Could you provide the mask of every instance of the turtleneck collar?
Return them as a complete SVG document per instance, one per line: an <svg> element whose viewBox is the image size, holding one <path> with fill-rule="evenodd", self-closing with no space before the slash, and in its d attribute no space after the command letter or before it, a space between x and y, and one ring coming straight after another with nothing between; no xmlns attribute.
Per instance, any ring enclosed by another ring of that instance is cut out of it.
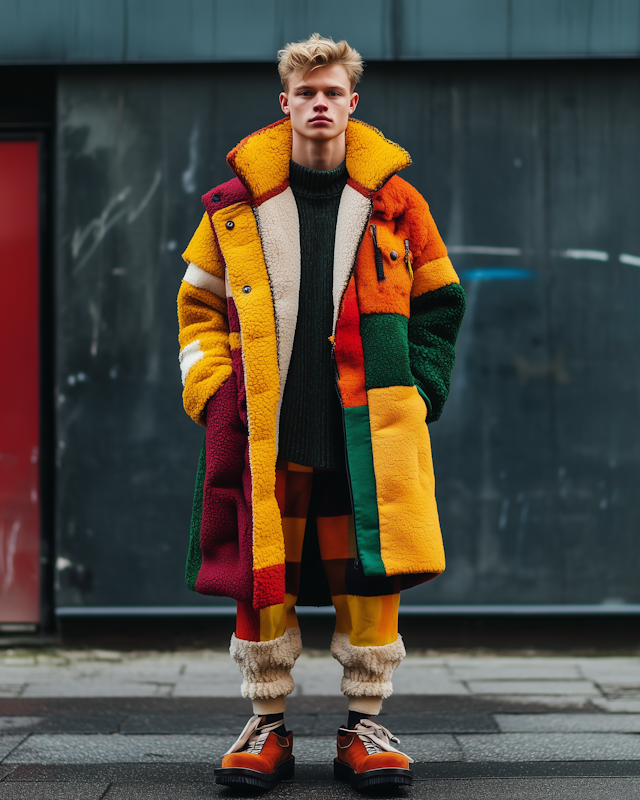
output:
<svg viewBox="0 0 640 800"><path fill-rule="evenodd" d="M348 176L345 162L333 170L327 171L318 171L309 169L291 160L289 179L292 191L296 194L314 198L331 197L341 193L348 180Z"/></svg>

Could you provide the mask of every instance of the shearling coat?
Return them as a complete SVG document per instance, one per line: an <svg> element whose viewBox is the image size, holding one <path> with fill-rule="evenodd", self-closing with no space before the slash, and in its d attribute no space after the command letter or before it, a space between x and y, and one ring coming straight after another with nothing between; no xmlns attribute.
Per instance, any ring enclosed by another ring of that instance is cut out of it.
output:
<svg viewBox="0 0 640 800"><path fill-rule="evenodd" d="M202 198L207 212L183 256L188 265L178 298L184 407L189 415L207 429L198 471L187 571L187 585L199 592L253 601L255 609L285 602L285 542L275 491L280 408L294 341L300 281L300 248L297 206L288 182L292 137L290 120L284 119L247 137L227 156L236 178L213 189ZM350 120L346 133L346 164L349 178L341 198L336 229L333 274L334 315L332 341L338 393L343 407L347 468L351 486L358 556L366 576L398 576L399 588L416 585L440 574L445 566L427 421L438 419L448 392L456 337L464 309L464 294L424 198L396 173L411 162L407 152L361 121Z"/></svg>

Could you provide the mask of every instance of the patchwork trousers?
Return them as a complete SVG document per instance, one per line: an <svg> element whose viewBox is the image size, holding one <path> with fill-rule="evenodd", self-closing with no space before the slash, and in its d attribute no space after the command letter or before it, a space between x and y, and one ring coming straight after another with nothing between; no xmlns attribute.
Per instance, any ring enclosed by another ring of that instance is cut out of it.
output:
<svg viewBox="0 0 640 800"><path fill-rule="evenodd" d="M301 564L305 535L317 537L318 558L322 563L336 615L335 631L331 643L331 653L344 668L341 691L349 698L349 709L369 714L379 714L383 699L392 693L392 674L405 655L404 645L398 631L399 584L396 578L371 578L364 575L357 553L348 480L345 470L321 470L278 460L276 474L276 495L282 519L285 544L286 578L286 595L284 603L256 611L250 603L238 603L236 630L231 642L231 653L243 676L242 695L252 699L255 714L284 712L285 698L294 688L291 670L301 650L301 639L295 607L300 591ZM316 542L308 541L307 546L316 546Z"/></svg>

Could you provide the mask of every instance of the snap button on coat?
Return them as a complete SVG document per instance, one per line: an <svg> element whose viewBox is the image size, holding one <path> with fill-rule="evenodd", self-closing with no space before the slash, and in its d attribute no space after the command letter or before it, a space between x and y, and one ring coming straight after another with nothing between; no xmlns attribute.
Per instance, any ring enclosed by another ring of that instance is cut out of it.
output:
<svg viewBox="0 0 640 800"><path fill-rule="evenodd" d="M252 287L248 285L246 285L242 287L242 291L244 294L248 294L252 291Z"/></svg>
<svg viewBox="0 0 640 800"><path fill-rule="evenodd" d="M390 252L390 256L391 260L395 261L398 257L398 254L395 250Z"/></svg>
<svg viewBox="0 0 640 800"><path fill-rule="evenodd" d="M212 202L216 203L220 201L220 199L221 199L219 194L214 194L211 199L212 201Z"/></svg>
<svg viewBox="0 0 640 800"><path fill-rule="evenodd" d="M235 227L235 223L231 220L230 220L226 222L226 228L230 230L234 228Z"/></svg>

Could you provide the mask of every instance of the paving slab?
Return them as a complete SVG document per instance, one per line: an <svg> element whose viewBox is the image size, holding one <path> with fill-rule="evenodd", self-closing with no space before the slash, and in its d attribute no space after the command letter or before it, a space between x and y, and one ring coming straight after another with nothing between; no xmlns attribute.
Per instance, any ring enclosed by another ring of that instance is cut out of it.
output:
<svg viewBox="0 0 640 800"><path fill-rule="evenodd" d="M582 680L586 677L577 663L559 662L551 658L541 661L529 661L522 659L517 662L503 663L493 660L489 663L480 662L463 664L449 663L450 673L455 679L467 681L482 680Z"/></svg>
<svg viewBox="0 0 640 800"><path fill-rule="evenodd" d="M582 733L605 732L640 733L640 714L584 714L580 715L568 714L497 714L493 717L502 732L569 732Z"/></svg>
<svg viewBox="0 0 640 800"><path fill-rule="evenodd" d="M61 679L51 682L34 682L27 684L20 696L24 698L69 697L137 697L172 696L174 689L174 684L170 683L140 682L122 682L114 680L93 679L89 680L76 679L78 680Z"/></svg>
<svg viewBox="0 0 640 800"><path fill-rule="evenodd" d="M639 762L495 763L473 764L459 762L414 764L415 783L412 789L391 796L436 800L555 800L627 800L639 797L640 767ZM77 790L83 788L98 791L109 785L105 800L201 800L232 796L228 791L214 784L213 766L200 764L108 764L91 766L73 765L50 767L25 765L17 768L0 787L8 787L0 800L25 799L82 800ZM298 763L295 778L280 785L269 796L270 800L285 798L340 800L357 797L349 787L334 781L331 763L309 764ZM50 793L38 794L38 785L44 785Z"/></svg>
<svg viewBox="0 0 640 800"><path fill-rule="evenodd" d="M19 731L31 731L36 729L46 718L42 716L31 716L18 715L14 716L0 716L0 733L14 732Z"/></svg>
<svg viewBox="0 0 640 800"><path fill-rule="evenodd" d="M532 695L543 696L547 695L566 696L578 696L585 697L594 696L601 697L601 693L590 681L580 680L530 680L475 680L466 682L473 693L482 695L491 694L507 695L511 696L518 695Z"/></svg>
<svg viewBox="0 0 640 800"><path fill-rule="evenodd" d="M117 733L120 729L123 722L128 718L124 715L118 714L57 714L46 717L36 730L40 733Z"/></svg>
<svg viewBox="0 0 640 800"><path fill-rule="evenodd" d="M595 800L636 800L640 795L640 778L570 778L492 779L475 780L431 780L417 782L411 790L411 797L417 799L428 798L432 800L508 800Z"/></svg>
<svg viewBox="0 0 640 800"><path fill-rule="evenodd" d="M107 794L110 784L84 784L55 782L57 783L32 783L12 784L0 783L0 800L102 800Z"/></svg>
<svg viewBox="0 0 640 800"><path fill-rule="evenodd" d="M162 734L186 733L216 735L239 735L247 721L249 715L217 714L154 714L140 715L132 714L127 717L120 727L120 732L124 734L139 734L143 733ZM347 717L346 712L339 715L291 714L287 713L286 720L288 728L294 731L296 736L323 735L334 735L338 727L346 722Z"/></svg>
<svg viewBox="0 0 640 800"><path fill-rule="evenodd" d="M640 658L628 657L623 658L617 657L576 658L576 664L583 676L587 679L602 683L640 684Z"/></svg>
<svg viewBox="0 0 640 800"><path fill-rule="evenodd" d="M633 777L640 778L640 761L596 761L510 761L421 763L414 765L415 779L456 779L505 778L558 777ZM26 768L17 766L16 770Z"/></svg>
<svg viewBox="0 0 640 800"><path fill-rule="evenodd" d="M102 764L66 764L48 765L36 764L14 765L9 775L5 778L6 782L74 782L81 783L104 782L108 783L121 782L128 784L163 783L169 785L189 784L193 782L205 782L210 780L213 774L214 765L195 763L127 763L118 762Z"/></svg>
<svg viewBox="0 0 640 800"><path fill-rule="evenodd" d="M609 683L595 683L607 699L614 700L640 700L640 684L631 685L618 683L613 684Z"/></svg>
<svg viewBox="0 0 640 800"><path fill-rule="evenodd" d="M4 684L0 685L0 698L15 698L19 697L24 689L25 685L23 682L18 684Z"/></svg>
<svg viewBox="0 0 640 800"><path fill-rule="evenodd" d="M234 743L236 736L168 735L144 735L134 736L94 734L79 735L71 734L48 735L34 734L27 739L19 746L13 746L11 754L4 760L9 764L39 764L46 765L73 764L185 762L191 763L218 764L226 750Z"/></svg>
<svg viewBox="0 0 640 800"><path fill-rule="evenodd" d="M438 763L449 762L459 762L464 760L462 751L454 736L442 734L429 734L425 735L402 735L396 747L411 757L418 763L425 763L434 762ZM335 757L335 737L332 741L334 750L331 760Z"/></svg>
<svg viewBox="0 0 640 800"><path fill-rule="evenodd" d="M206 682L194 682L180 681L175 684L169 696L187 698L192 697L213 698L222 697L226 697L230 698L238 696L240 683L236 677L233 681L219 681L213 680Z"/></svg>
<svg viewBox="0 0 640 800"><path fill-rule="evenodd" d="M120 728L122 734L171 734L184 733L218 735L239 735L248 719L248 715L220 714L154 714L140 715L132 714L125 719ZM294 731L297 736L326 733L334 733L337 728L346 721L346 714L336 715L287 714L286 719L288 727Z"/></svg>
<svg viewBox="0 0 640 800"><path fill-rule="evenodd" d="M4 734L0 736L0 761L2 761L24 741L27 739L27 735L18 735Z"/></svg>
<svg viewBox="0 0 640 800"><path fill-rule="evenodd" d="M141 715L133 714L126 717L120 728L120 734L200 734L238 736L246 723L248 718L244 716L228 714L204 715L190 714L153 714Z"/></svg>
<svg viewBox="0 0 640 800"><path fill-rule="evenodd" d="M292 675L299 692L303 694L333 695L340 694L340 685L343 674L343 669L339 663L331 657L311 657L304 654L298 658L292 671ZM239 681L238 674L234 680Z"/></svg>
<svg viewBox="0 0 640 800"><path fill-rule="evenodd" d="M127 715L132 714L193 714L197 715L231 714L248 718L252 713L250 700L239 697L129 697L57 697L0 699L0 716L53 716L61 714ZM410 695L394 694L384 702L383 713L403 714L408 713L550 713L601 713L597 705L603 698L573 696L497 695ZM344 716L347 705L345 696L290 695L287 700L287 714L319 715L334 714Z"/></svg>
<svg viewBox="0 0 640 800"><path fill-rule="evenodd" d="M209 780L189 781L180 784L156 782L135 783L127 785L120 781L114 781L104 800L209 800L213 798L224 798L239 797L227 789L215 785L213 775ZM321 771L308 765L307 769L298 767L294 778L281 783L268 794L269 800L284 798L310 798L317 800L353 800L354 794L349 785L337 782L333 778L331 766L323 767ZM247 792L245 796L262 797L264 793L254 794ZM307 772L310 766L314 773Z"/></svg>
<svg viewBox="0 0 640 800"><path fill-rule="evenodd" d="M188 697L238 697L240 674L227 652L219 651L179 651L175 653L122 653L107 651L61 651L48 654L17 655L0 659L0 698L165 696ZM408 694L459 696L490 693L511 696L525 693L542 697L569 696L602 697L612 700L640 701L640 657L621 658L464 656L431 656L409 655L397 670L394 683L396 696ZM324 651L304 651L293 670L297 696L313 695L331 697L340 697L341 666Z"/></svg>
<svg viewBox="0 0 640 800"><path fill-rule="evenodd" d="M21 733L53 733L114 733L118 731L122 722L126 719L126 715L100 714L61 714L30 716L19 715L11 716L0 716L0 734L12 732Z"/></svg>
<svg viewBox="0 0 640 800"><path fill-rule="evenodd" d="M215 779L213 778L209 781L201 784L171 785L164 783L149 783L142 785L137 783L132 785L114 784L110 787L103 800L210 800L211 798L226 797L230 798L235 797L228 791L221 790L221 787L215 785ZM278 787L268 795L270 800L281 795ZM263 795L247 793L245 797L260 797ZM244 796L236 793L235 798Z"/></svg>
<svg viewBox="0 0 640 800"><path fill-rule="evenodd" d="M499 694L493 695L504 703L520 704L524 714L529 710L527 706L536 705L538 709L531 709L531 713L548 711L554 709L560 710L564 708L568 712L588 711L595 712L598 706L594 704L602 700L601 696L577 694L573 695L533 694L529 695L525 694ZM487 698L492 695L483 695Z"/></svg>
<svg viewBox="0 0 640 800"><path fill-rule="evenodd" d="M287 727L293 731L298 741L301 736L313 736L336 737L338 728L342 725L346 724L348 720L348 713L346 709L342 713L336 714L298 715L287 712L286 717Z"/></svg>
<svg viewBox="0 0 640 800"><path fill-rule="evenodd" d="M185 733L219 735L238 735L247 720L247 715L219 714L155 714L139 715L133 714L125 717L119 728L114 728L124 734L170 734ZM397 734L498 732L498 726L489 714L406 713L402 714L383 713L379 719L384 725ZM297 738L303 736L333 736L340 725L347 722L346 710L341 714L304 714L286 713L286 721L288 728L294 731ZM57 716L48 719L47 731L66 730L61 726L57 727ZM94 724L90 719L86 726L89 733L89 725Z"/></svg>
<svg viewBox="0 0 640 800"><path fill-rule="evenodd" d="M626 713L640 713L640 699L636 700L621 699L613 700L605 698L594 698L592 702L597 707L601 708L603 711L615 713L619 712Z"/></svg>
<svg viewBox="0 0 640 800"><path fill-rule="evenodd" d="M539 779L497 779L417 781L409 793L403 792L395 796L434 800L539 800L628 800L637 800L640 780L631 778L605 779L573 778ZM203 800L207 798L231 796L228 792L213 785L186 787L168 787L162 784L126 787L115 785L110 788L104 800ZM348 785L336 782L330 777L322 779L317 778L311 780L297 779L283 782L269 794L269 799L292 798L303 800L338 800L357 796Z"/></svg>
<svg viewBox="0 0 640 800"><path fill-rule="evenodd" d="M176 735L107 735L99 734L77 735L70 734L48 735L34 734L22 743L16 742L5 760L7 764L32 764L45 765L127 763L187 763L218 764L225 752L235 740L236 736ZM402 745L411 756L419 761L462 761L461 751L453 736L442 734L402 736ZM319 736L298 738L295 748L296 760L302 763L331 762L335 756L336 741L334 735L327 737Z"/></svg>
<svg viewBox="0 0 640 800"><path fill-rule="evenodd" d="M425 695L434 694L464 695L469 693L469 689L460 681L453 679L447 667L433 667L411 661L405 660L394 674L394 694L421 694Z"/></svg>
<svg viewBox="0 0 640 800"><path fill-rule="evenodd" d="M473 762L499 761L503 762L514 761L522 762L528 761L617 760L640 760L640 737L630 734L521 733L505 733L496 735L460 735L456 737L466 760Z"/></svg>
<svg viewBox="0 0 640 800"><path fill-rule="evenodd" d="M427 657L426 661L437 660L452 669L465 668L470 667L500 669L526 665L527 668L546 667L553 665L559 668L566 666L574 667L582 662L582 657L577 656L541 655L534 653L523 655L486 654L481 652L470 654L457 654L453 653L438 657ZM621 660L625 661L627 656Z"/></svg>
<svg viewBox="0 0 640 800"><path fill-rule="evenodd" d="M417 799L450 800L454 797L458 800L547 800L561 797L568 800L637 800L640 783L637 779L562 779L520 779L449 780L417 782L410 792L410 796ZM25 785L12 794L0 789L0 798L10 800L83 800L95 800L104 796L104 800L204 800L208 798L231 796L213 784L170 786L160 783L143 785L135 784L130 786L112 785L105 793L106 787L83 787L79 785ZM300 781L296 779L281 784L268 796L274 800L293 797L302 800L338 800L355 797L350 787L327 780Z"/></svg>
<svg viewBox="0 0 640 800"><path fill-rule="evenodd" d="M395 734L459 733L487 733L498 732L498 727L492 716L488 714L458 713L406 713L402 714L388 713L383 713L379 718L382 724Z"/></svg>

